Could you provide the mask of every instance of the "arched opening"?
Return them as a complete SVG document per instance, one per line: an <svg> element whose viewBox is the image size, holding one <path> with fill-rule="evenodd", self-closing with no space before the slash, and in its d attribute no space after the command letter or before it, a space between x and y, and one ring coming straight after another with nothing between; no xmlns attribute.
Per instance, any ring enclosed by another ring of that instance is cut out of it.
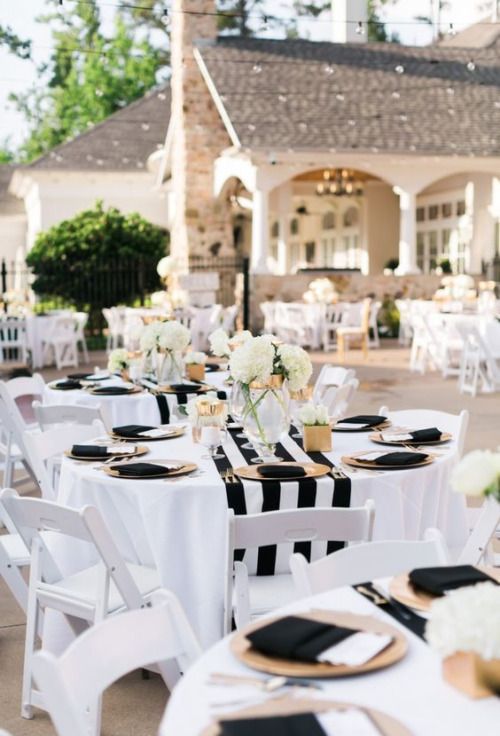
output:
<svg viewBox="0 0 500 736"><path fill-rule="evenodd" d="M499 247L500 229L500 199L497 179L490 174L470 172L464 172L438 179L421 191L417 197L416 220L416 252L417 264L423 274L435 272L437 268L445 273L480 273L486 263L492 260Z"/></svg>

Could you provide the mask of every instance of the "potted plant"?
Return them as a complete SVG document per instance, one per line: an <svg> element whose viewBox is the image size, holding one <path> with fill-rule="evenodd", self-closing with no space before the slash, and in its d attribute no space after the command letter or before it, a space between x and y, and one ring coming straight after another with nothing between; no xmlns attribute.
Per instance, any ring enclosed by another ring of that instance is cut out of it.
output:
<svg viewBox="0 0 500 736"><path fill-rule="evenodd" d="M205 365L207 356L203 352L195 351L189 351L185 357L186 373L188 378L193 381L204 381L205 377Z"/></svg>
<svg viewBox="0 0 500 736"><path fill-rule="evenodd" d="M302 407L298 414L303 427L303 444L305 452L312 451L331 451L332 447L332 435L327 406L320 404L315 404L311 402Z"/></svg>
<svg viewBox="0 0 500 736"><path fill-rule="evenodd" d="M112 373L119 373L124 381L130 381L129 371L130 365L130 360L128 352L126 349L115 349L110 354L108 360L108 370Z"/></svg>

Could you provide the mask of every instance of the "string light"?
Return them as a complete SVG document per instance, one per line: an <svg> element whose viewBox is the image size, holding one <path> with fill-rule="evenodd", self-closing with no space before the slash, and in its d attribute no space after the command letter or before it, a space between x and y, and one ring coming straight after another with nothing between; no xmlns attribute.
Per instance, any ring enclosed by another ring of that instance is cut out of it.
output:
<svg viewBox="0 0 500 736"><path fill-rule="evenodd" d="M398 64L395 68L396 73L401 74L403 74L405 70L404 66L402 64Z"/></svg>
<svg viewBox="0 0 500 736"><path fill-rule="evenodd" d="M165 26L167 26L169 22L169 14L167 9L165 8L162 13L160 18L160 22Z"/></svg>
<svg viewBox="0 0 500 736"><path fill-rule="evenodd" d="M472 72L476 69L476 65L473 59L470 59L467 63L467 69Z"/></svg>
<svg viewBox="0 0 500 736"><path fill-rule="evenodd" d="M448 32L447 30L448 35L452 37L456 35L456 32L454 28L454 24L451 22L449 23Z"/></svg>
<svg viewBox="0 0 500 736"><path fill-rule="evenodd" d="M362 21L358 21L357 26L355 32L358 35L364 35L365 33L364 27Z"/></svg>

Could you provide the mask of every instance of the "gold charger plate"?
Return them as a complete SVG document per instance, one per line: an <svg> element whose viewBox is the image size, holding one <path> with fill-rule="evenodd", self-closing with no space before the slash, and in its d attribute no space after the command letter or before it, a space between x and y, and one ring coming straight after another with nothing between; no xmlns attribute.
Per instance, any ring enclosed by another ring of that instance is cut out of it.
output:
<svg viewBox="0 0 500 736"><path fill-rule="evenodd" d="M408 573L403 573L392 578L389 585L389 591L391 596L400 603L416 610L427 612L432 602L439 597L415 588L410 581ZM478 565L477 568L496 580L500 583L500 568Z"/></svg>
<svg viewBox="0 0 500 736"><path fill-rule="evenodd" d="M128 442L151 442L167 440L179 437L185 434L185 427L181 427L183 428L178 428L158 437L127 437L111 432L109 436L115 440L117 439Z"/></svg>
<svg viewBox="0 0 500 736"><path fill-rule="evenodd" d="M89 393L95 396L124 396L131 395L142 392L143 388L139 386L134 386L129 388L126 392L117 394L112 392L107 393L105 387L94 387L92 386L87 389Z"/></svg>
<svg viewBox="0 0 500 736"><path fill-rule="evenodd" d="M105 473L113 477L130 480L134 480L155 479L159 480L172 477L176 477L189 474L198 468L197 464L193 463L185 463L184 461L172 459L167 461L153 460L152 464L160 465L164 463L173 464L178 463L180 467L176 470L168 472L165 472L165 475L156 475L128 476L120 475L117 471L112 469L109 465L105 465L101 468Z"/></svg>
<svg viewBox="0 0 500 736"><path fill-rule="evenodd" d="M367 432L375 430L381 430L389 428L391 426L391 422L387 419L386 421L381 423L381 424L368 427L364 427L360 428L353 424L353 429L341 428L337 428L334 424L331 431L337 432L352 433L363 432ZM339 420L340 423L342 420Z"/></svg>
<svg viewBox="0 0 500 736"><path fill-rule="evenodd" d="M233 470L234 474L245 479L263 481L275 481L273 480L286 481L299 480L305 478L311 478L322 477L330 472L330 467L324 464L312 463L286 462L278 463L264 463L260 465L242 466ZM273 477L263 477L259 472L259 467L268 466L276 465L277 468L286 466L303 468L307 473L304 475L290 476L285 478Z"/></svg>
<svg viewBox="0 0 500 736"><path fill-rule="evenodd" d="M372 461L363 461L360 456L368 453L370 451L364 451L361 453L357 453L350 456L342 456L341 462L352 467L383 471L388 470L406 470L429 465L434 461L435 456L429 453L424 461L409 465L386 465L378 464Z"/></svg>
<svg viewBox="0 0 500 736"><path fill-rule="evenodd" d="M220 716L219 721L243 718L255 718L264 717L292 715L303 713L323 713L332 710L356 709L362 711L372 720L382 736L411 736L411 732L399 721L383 712L372 708L366 708L359 705L343 702L305 698L291 698L286 695L281 698L274 698L266 702L239 710ZM221 731L218 723L214 723L202 732L201 736L220 736ZM258 721L254 728L258 733Z"/></svg>
<svg viewBox="0 0 500 736"><path fill-rule="evenodd" d="M117 453L115 456L112 452L104 456L80 457L72 454L70 450L65 451L64 454L68 458L80 461L106 461L114 457L118 460L122 458L139 457L149 452L149 448L142 446L131 447L131 452L127 454Z"/></svg>
<svg viewBox="0 0 500 736"><path fill-rule="evenodd" d="M378 444L393 446L425 446L431 446L446 443L453 439L452 435L449 433L443 433L440 440L427 441L419 442L415 440L393 441L383 440L380 433L376 432L369 435L368 439Z"/></svg>
<svg viewBox="0 0 500 736"><path fill-rule="evenodd" d="M366 663L358 666L334 665L327 663L312 663L289 660L264 654L252 649L250 642L245 635L279 619L281 617L266 618L266 621L253 623L235 634L230 643L230 647L234 655L248 667L274 675L282 675L288 677L315 678L326 678L356 675L388 667L404 657L408 646L406 638L400 630L385 622L369 616L363 616L348 612L312 611L298 616L326 623L344 626L377 633L390 634L394 639L386 648Z"/></svg>
<svg viewBox="0 0 500 736"><path fill-rule="evenodd" d="M216 391L217 389L213 386L208 385L204 384L188 385L185 390L180 390L172 388L170 384L163 384L158 386L157 391L161 393L170 394L187 394L192 393L196 394L205 393L209 391Z"/></svg>

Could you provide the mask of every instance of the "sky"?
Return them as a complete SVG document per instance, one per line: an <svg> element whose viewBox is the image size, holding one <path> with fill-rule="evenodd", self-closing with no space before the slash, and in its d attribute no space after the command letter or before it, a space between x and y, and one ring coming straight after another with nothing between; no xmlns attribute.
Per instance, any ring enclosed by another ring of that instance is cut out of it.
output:
<svg viewBox="0 0 500 736"><path fill-rule="evenodd" d="M9 25L21 38L32 38L34 62L18 60L0 48L0 144L9 137L12 145L18 145L27 134L27 129L22 117L7 99L10 92L21 92L37 82L36 66L50 56L51 34L46 24L36 22L36 18L47 10L48 4L45 0L0 0L0 25ZM415 15L429 15L431 4L437 0L393 0L380 16L387 22L387 31L398 33L402 42L411 45L428 44L431 40L432 32L429 26L415 20ZM451 0L441 14L442 27L446 29L451 21L455 29L459 30L487 14L488 0ZM301 21L301 33L313 40L330 40L331 28L326 15L321 21ZM293 0L268 0L269 13L277 13L277 4L285 17L292 15ZM102 8L103 17L109 19L113 11L112 6L117 4L117 0L96 0ZM65 0L69 13L74 0ZM266 35L275 36L272 31Z"/></svg>

